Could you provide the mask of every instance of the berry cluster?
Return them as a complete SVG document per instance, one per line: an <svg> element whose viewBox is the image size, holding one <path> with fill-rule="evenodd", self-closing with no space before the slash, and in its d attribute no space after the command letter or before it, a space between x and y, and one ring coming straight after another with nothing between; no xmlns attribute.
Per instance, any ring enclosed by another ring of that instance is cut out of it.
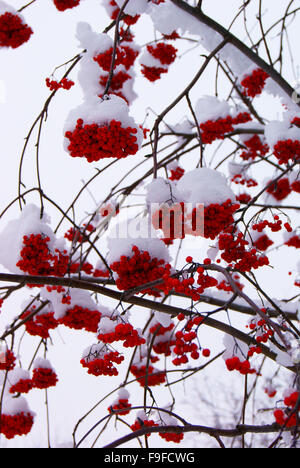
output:
<svg viewBox="0 0 300 468"><path fill-rule="evenodd" d="M91 310L88 308L77 305L67 310L64 316L59 319L59 323L64 325L72 329L81 330L85 330L89 332L96 333L98 329L98 325L101 318L101 313L97 310Z"/></svg>
<svg viewBox="0 0 300 468"><path fill-rule="evenodd" d="M285 245L299 249L300 247L300 236L296 234L295 235L289 238L285 243Z"/></svg>
<svg viewBox="0 0 300 468"><path fill-rule="evenodd" d="M249 75L242 80L241 85L243 86L245 95L253 98L261 94L265 86L266 81L269 77L269 75L263 70L259 68L257 69L256 69Z"/></svg>
<svg viewBox="0 0 300 468"><path fill-rule="evenodd" d="M12 439L16 436L20 436L27 435L31 431L34 421L32 414L28 413L20 412L19 414L13 415L1 414L1 421L0 432L8 439Z"/></svg>
<svg viewBox="0 0 300 468"><path fill-rule="evenodd" d="M247 327L253 332L255 332L255 339L258 344L257 346L250 346L248 353L248 358L252 357L255 354L261 354L262 351L260 346L258 345L261 343L267 343L270 338L274 335L274 333L266 324L265 320L261 319L262 318L258 318L256 319L252 319ZM263 312L266 312L266 309L262 309Z"/></svg>
<svg viewBox="0 0 300 468"><path fill-rule="evenodd" d="M244 239L242 233L239 233L236 237L232 234L228 233L222 233L219 238L219 249L225 252L220 255L230 266L242 272L248 272L253 269L257 269L261 267L269 264L269 259L265 256L258 256L256 248L247 251L246 246L250 243Z"/></svg>
<svg viewBox="0 0 300 468"><path fill-rule="evenodd" d="M120 10L120 9L115 1L116 0L110 0L109 4L112 9L110 16L110 17L112 20L116 20L119 14ZM140 15L131 16L131 15L126 14L122 17L122 21L128 26L134 25L138 20L140 17Z"/></svg>
<svg viewBox="0 0 300 468"><path fill-rule="evenodd" d="M247 148L247 149L243 151L240 155L240 157L244 160L255 160L257 156L261 156L261 157L265 156L268 152L269 150L269 146L261 141L261 138L257 135L255 135L243 143Z"/></svg>
<svg viewBox="0 0 300 468"><path fill-rule="evenodd" d="M16 357L14 355L12 351L8 350L5 353L3 352L0 353L0 370L9 371L13 370L15 366Z"/></svg>
<svg viewBox="0 0 300 468"><path fill-rule="evenodd" d="M26 320L25 325L26 332L32 336L39 336L45 339L49 338L49 331L57 328L59 324L57 320L54 317L54 312L43 312L37 314L29 319ZM36 307L34 304L31 309L27 310L19 317L23 320L25 319L35 311Z"/></svg>
<svg viewBox="0 0 300 468"><path fill-rule="evenodd" d="M101 354L97 357L91 357L83 358L80 362L82 366L88 369L88 374L96 376L104 375L107 376L117 376L118 372L113 363L120 364L124 359L124 357L120 355L117 351L110 351L106 347Z"/></svg>
<svg viewBox="0 0 300 468"><path fill-rule="evenodd" d="M169 177L170 180L173 181L177 181L181 179L185 172L185 170L179 166L175 169L171 169L171 175Z"/></svg>
<svg viewBox="0 0 300 468"><path fill-rule="evenodd" d="M53 370L52 368L46 368L42 367L44 368L37 368L33 369L32 380L33 388L44 389L46 389L55 386L58 381L57 375L56 374Z"/></svg>
<svg viewBox="0 0 300 468"><path fill-rule="evenodd" d="M242 185L246 185L248 188L257 186L259 184L253 178L249 178L244 175L240 174L236 174L232 177L231 181L236 184Z"/></svg>
<svg viewBox="0 0 300 468"><path fill-rule="evenodd" d="M145 339L140 336L137 330L135 330L131 324L127 323L120 323L115 326L115 330L113 332L99 333L97 337L99 341L101 341L104 343L112 343L118 341L123 341L123 347L128 348L138 346L145 343Z"/></svg>
<svg viewBox="0 0 300 468"><path fill-rule="evenodd" d="M267 188L266 192L272 195L277 201L281 201L285 199L292 191L289 180L286 176L285 178L282 178L276 182L275 182Z"/></svg>
<svg viewBox="0 0 300 468"><path fill-rule="evenodd" d="M159 425L152 420L146 420L148 419L143 420L139 418L138 418L133 425L130 426L133 432L141 429L144 427L154 427ZM145 434L145 438L146 436L147 438L152 434Z"/></svg>
<svg viewBox="0 0 300 468"><path fill-rule="evenodd" d="M281 164L288 164L289 162L298 161L300 158L300 141L288 139L289 140L278 141L274 147L274 154L277 159L278 159L280 165Z"/></svg>
<svg viewBox="0 0 300 468"><path fill-rule="evenodd" d="M233 202L229 199L221 204L212 204L204 208L204 236L206 239L210 239L214 240L222 231L230 226L234 221L233 215L240 207L240 205L236 203L231 203Z"/></svg>
<svg viewBox="0 0 300 468"><path fill-rule="evenodd" d="M176 60L177 49L172 46L171 44L167 44L163 42L159 42L155 46L147 45L147 50L148 54L158 60L162 66L149 66L142 63L142 68L141 72L148 80L152 82L156 81L160 78L162 74L168 72L168 67Z"/></svg>
<svg viewBox="0 0 300 468"><path fill-rule="evenodd" d="M147 369L146 365L137 365L135 364L130 367L130 371L136 378L140 385L140 386L144 387L146 386L151 387L155 386L160 385L165 382L166 378L166 373L163 371L159 371L150 364Z"/></svg>
<svg viewBox="0 0 300 468"><path fill-rule="evenodd" d="M147 283L163 278L164 275L170 271L171 266L162 259L152 258L148 251L141 252L137 246L133 246L132 249L133 254L131 257L121 256L120 260L115 262L110 266L111 270L117 273L118 277L116 280L116 284L119 290L129 290ZM152 288L147 288L140 293L159 296L159 291ZM158 290L161 286L157 286Z"/></svg>
<svg viewBox="0 0 300 468"><path fill-rule="evenodd" d="M73 8L79 5L80 4L80 0L53 0L54 4L59 11L64 11L68 9Z"/></svg>
<svg viewBox="0 0 300 468"><path fill-rule="evenodd" d="M19 15L6 12L0 16L0 47L10 47L14 49L17 48L28 41L33 33L32 29L26 24L23 21Z"/></svg>
<svg viewBox="0 0 300 468"><path fill-rule="evenodd" d="M231 372L235 370L237 370L241 375L254 374L256 373L256 370L251 368L250 362L247 360L241 361L238 356L233 356L233 357L226 360L226 365L227 369Z"/></svg>
<svg viewBox="0 0 300 468"><path fill-rule="evenodd" d="M136 59L138 55L138 51L132 48L127 45L125 46L121 44L121 45L116 48L115 60L114 65L114 70L118 65L123 65L127 71L133 66ZM112 64L113 48L109 48L109 49L102 53L94 56L93 60L98 63L98 64L104 71L109 72ZM128 41L127 37L125 41Z"/></svg>
<svg viewBox="0 0 300 468"><path fill-rule="evenodd" d="M68 269L69 257L66 250L62 252L56 249L54 254L50 251L48 244L50 242L50 238L41 234L31 234L31 235L23 237L23 247L20 254L21 260L18 261L16 265L18 267L23 271L31 275L49 276L50 275L63 277Z"/></svg>
<svg viewBox="0 0 300 468"><path fill-rule="evenodd" d="M269 238L270 237L266 234L263 234L263 235L257 238L253 243L253 244L257 250L264 252L271 246L275 243Z"/></svg>
<svg viewBox="0 0 300 468"><path fill-rule="evenodd" d="M168 442L180 443L183 439L184 438L184 434L182 433L159 433L159 435L160 437Z"/></svg>
<svg viewBox="0 0 300 468"><path fill-rule="evenodd" d="M8 391L12 394L26 394L34 387L32 379L28 378L29 379L21 379L10 387Z"/></svg>
<svg viewBox="0 0 300 468"><path fill-rule="evenodd" d="M170 65L175 61L177 52L177 49L175 48L170 44L166 44L163 42L157 44L154 46L148 45L147 48L148 52L155 58L159 60L162 65Z"/></svg>
<svg viewBox="0 0 300 468"><path fill-rule="evenodd" d="M200 124L202 142L205 144L210 144L218 139L224 139L226 134L231 133L234 129L234 125L248 122L252 120L250 113L244 112L239 114L235 117L228 116L225 118L220 118L216 120L209 120Z"/></svg>
<svg viewBox="0 0 300 468"><path fill-rule="evenodd" d="M129 403L128 399L119 399L118 402L109 407L108 408L109 413L112 414L117 411L118 411L118 416L124 416L130 413L130 409L132 405Z"/></svg>
<svg viewBox="0 0 300 468"><path fill-rule="evenodd" d="M299 391L294 391L284 398L284 403L286 407L284 410L278 409L274 411L274 416L277 424L281 425L279 426L292 427L297 426L299 422L299 416L300 410L299 406L297 411L296 406L298 402L299 396Z"/></svg>
<svg viewBox="0 0 300 468"><path fill-rule="evenodd" d="M68 78L64 78L59 82L58 82L55 80L51 80L48 78L46 78L46 86L52 91L56 91L59 89L61 89L70 90L72 86L74 86L75 83L73 81L66 79Z"/></svg>
<svg viewBox="0 0 300 468"><path fill-rule="evenodd" d="M236 200L240 203L244 204L248 204L251 200L252 199L251 195L250 195L246 193L240 193L240 194L236 196Z"/></svg>
<svg viewBox="0 0 300 468"><path fill-rule="evenodd" d="M72 157L85 157L88 162L99 161L100 159L113 157L119 159L136 154L138 150L137 139L135 135L138 129L129 127L123 128L120 121L112 120L106 125L90 124L84 124L83 119L78 119L76 127L73 131L67 131L65 135L70 142L68 149Z"/></svg>

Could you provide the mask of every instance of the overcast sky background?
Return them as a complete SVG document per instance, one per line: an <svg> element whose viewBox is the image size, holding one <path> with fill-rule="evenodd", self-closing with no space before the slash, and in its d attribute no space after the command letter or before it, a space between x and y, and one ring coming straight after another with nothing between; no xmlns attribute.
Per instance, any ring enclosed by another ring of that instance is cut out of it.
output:
<svg viewBox="0 0 300 468"><path fill-rule="evenodd" d="M17 180L20 154L25 137L49 94L44 81L57 66L67 61L79 52L75 32L78 21L88 21L96 31L102 31L110 21L99 0L83 0L80 6L64 13L58 12L50 0L39 0L23 11L27 23L34 29L34 34L28 43L16 50L1 51L0 84L0 156L2 160L2 169L0 173L0 211L17 195ZM49 350L49 357L60 378L59 386L49 392L51 427L51 438L54 445L70 442L74 423L99 399L120 382L120 378L111 379L88 376L79 363L83 349L94 342L93 336L82 332L71 331L61 326L53 336L53 346ZM107 162L91 165L79 158L70 158L63 149L63 126L69 111L81 103L83 96L78 83L72 90L59 92L50 106L48 120L44 128L41 143L41 179L45 193L66 208L82 185L82 180L87 180L94 172L96 167L103 167ZM153 84L140 77L136 80L135 89L139 97L130 108L137 123L143 123L148 106L157 114L162 111L190 81L197 71L202 60L199 56L204 50L199 48L193 52L186 53L178 64L170 67L169 73L159 81ZM214 374L224 367L222 363L213 367L211 372L197 377L173 390L181 407L195 422L202 424L200 405L191 408L185 400L185 389L189 399L192 387L195 395L202 389L213 392L211 396L220 406L224 405L222 390L215 385ZM8 442L2 439L1 446L20 447L26 443L29 447L46 446L46 430L43 392L34 390L28 397L31 409L39 414L31 435ZM96 200L104 199L111 187L136 161L124 160L91 186L91 190ZM203 0L204 10L227 27L242 1ZM275 270L268 270L262 277L267 290L278 297L290 297L295 289L289 282L281 280L281 273ZM214 93L214 69L210 67L191 94L192 99ZM25 156L23 181L28 188L36 184L33 172L35 155L34 150L35 136ZM143 44L153 39L153 29L150 19L144 16L134 28L138 43ZM279 17L287 2L277 2L265 0L266 27ZM8 322L7 318L19 314L19 304L24 298L24 294L19 294L6 307L0 319L1 331ZM265 96L258 105L268 119L279 117L279 105L271 97ZM107 406L115 399L113 394L88 420L79 433L83 434L98 418L102 417ZM170 115L168 122L175 123L180 121L189 113L185 104L180 104ZM94 207L91 197L87 194L80 199L78 221L85 211L92 211ZM214 351L221 349L220 334L208 329L202 342L209 347L211 340L218 340ZM26 336L21 347L27 357L32 356L34 338ZM102 436L100 446L113 440L117 435L112 422L109 429ZM278 263L288 265L295 259L294 253L286 250L279 257ZM229 391L240 385L240 379L231 375L227 382L222 383ZM0 223L0 232L8 220L18 216L17 204ZM205 438L186 436L184 445L192 446ZM161 389L160 405L166 404L171 400L168 391ZM293 26L290 38L292 46L299 42L297 27ZM244 35L242 22L238 21L234 31L243 39ZM187 157L183 160L185 169L194 168L194 160ZM136 386L128 389L142 401L142 390ZM45 210L51 214L54 224L60 217L49 205ZM158 436L151 436L152 444L157 447L164 444ZM287 77L293 85L296 81L290 67L287 67ZM26 2L18 0L10 0L10 4L18 9ZM150 163L132 175L128 182L143 173ZM295 63L299 63L299 47L293 47ZM103 303L112 307L111 302L104 298ZM150 111L148 122L153 122L153 115ZM129 431L121 428L118 436ZM76 69L71 76L76 83ZM130 415L128 421L133 422L135 415ZM184 44L182 51L192 46ZM253 16L249 28L253 27L254 21ZM38 203L37 198L27 198ZM217 317L226 319L225 314ZM126 446L136 446L134 442ZM254 34L259 32L257 25ZM230 88L226 85L224 91Z"/></svg>

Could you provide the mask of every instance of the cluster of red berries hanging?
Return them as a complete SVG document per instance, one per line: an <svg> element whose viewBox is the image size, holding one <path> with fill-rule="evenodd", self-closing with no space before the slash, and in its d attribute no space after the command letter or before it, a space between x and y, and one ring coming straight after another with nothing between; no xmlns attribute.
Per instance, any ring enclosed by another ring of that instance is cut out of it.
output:
<svg viewBox="0 0 300 468"><path fill-rule="evenodd" d="M163 42L159 42L154 45L147 45L146 50L143 54L140 60L142 68L141 72L150 82L154 82L161 78L161 75L167 73L170 65L175 61L177 53L177 49L173 45Z"/></svg>
<svg viewBox="0 0 300 468"><path fill-rule="evenodd" d="M6 47L15 49L21 46L28 41L33 33L32 29L27 25L23 17L12 7L1 1L0 4L0 47Z"/></svg>
<svg viewBox="0 0 300 468"><path fill-rule="evenodd" d="M118 392L118 396L116 399L108 408L109 413L112 414L116 413L118 417L119 416L124 416L130 413L130 409L132 406L130 402L129 404L129 397L130 397L129 393L125 388L121 388Z"/></svg>
<svg viewBox="0 0 300 468"><path fill-rule="evenodd" d="M54 315L54 313L49 306L42 308L40 312L38 312L38 305L32 305L32 307L24 311L20 317L22 320L26 320L24 324L27 333L32 336L38 336L44 339L50 338L49 331L57 328L59 324Z"/></svg>
<svg viewBox="0 0 300 468"><path fill-rule="evenodd" d="M34 418L35 414L29 409L27 401L23 397L15 398L5 396L3 400L1 418L0 434L3 434L8 440L12 439L17 436L23 436L28 434L31 430L33 426L34 422Z"/></svg>
<svg viewBox="0 0 300 468"><path fill-rule="evenodd" d="M175 162L169 164L167 168L170 173L169 179L172 181L177 181L181 179L185 173L185 170L181 167L179 166L178 162L177 162L173 161Z"/></svg>
<svg viewBox="0 0 300 468"><path fill-rule="evenodd" d="M74 86L75 83L73 81L66 78L64 78L60 81L58 82L55 80L50 80L50 78L46 78L45 83L46 81L46 86L52 91L56 91L59 89L61 89L70 90L72 86Z"/></svg>
<svg viewBox="0 0 300 468"><path fill-rule="evenodd" d="M123 99L111 94L107 99L102 100L95 98L87 102L71 113L65 127L65 148L72 158L85 158L89 163L98 161L105 158L114 158L121 159L137 153L142 139L142 131L135 124L132 118L128 115L128 107Z"/></svg>
<svg viewBox="0 0 300 468"><path fill-rule="evenodd" d="M257 269L264 266L268 265L269 263L267 256L259 254L256 248L247 249L249 242L245 240L243 234L239 233L235 235L229 232L225 233L220 234L218 244L220 252L222 250L221 258L227 262L233 268L242 272L249 272L253 269Z"/></svg>
<svg viewBox="0 0 300 468"><path fill-rule="evenodd" d="M241 84L244 89L243 92L245 96L253 98L261 94L265 86L266 82L269 77L269 76L265 71L260 68L256 68L249 74L242 79Z"/></svg>
<svg viewBox="0 0 300 468"><path fill-rule="evenodd" d="M120 10L120 8L118 4L115 0L104 0L103 2L103 6L104 6L108 14L112 20L116 20L119 14ZM136 23L140 17L140 15L136 14L132 15L126 14L122 17L122 21L123 21L125 25L130 26L137 24Z"/></svg>
<svg viewBox="0 0 300 468"><path fill-rule="evenodd" d="M118 376L118 371L114 364L120 364L125 358L117 352L112 350L109 346L105 344L99 343L88 348L84 351L83 356L80 362L83 367L88 369L88 374L96 376L104 375L105 376Z"/></svg>
<svg viewBox="0 0 300 468"><path fill-rule="evenodd" d="M125 348L129 348L141 345L145 343L145 339L140 336L140 331L135 329L131 324L125 321L123 317L116 317L116 319L107 317L104 317L100 322L98 330L97 335L98 340L104 343L112 343L122 341Z"/></svg>
<svg viewBox="0 0 300 468"><path fill-rule="evenodd" d="M53 2L57 10L62 11L73 8L79 5L81 0L53 0Z"/></svg>
<svg viewBox="0 0 300 468"><path fill-rule="evenodd" d="M277 159L280 165L299 162L300 158L300 134L298 122L299 118L292 119L288 118L281 122L277 121L271 122L265 127L265 134L268 145L271 147L274 155Z"/></svg>
<svg viewBox="0 0 300 468"><path fill-rule="evenodd" d="M253 161L258 157L264 157L269 151L269 146L265 143L263 142L262 138L258 135L254 135L250 138L246 139L245 138L244 136L242 143L247 148L241 152L240 157L244 160L249 161Z"/></svg>
<svg viewBox="0 0 300 468"><path fill-rule="evenodd" d="M100 34L93 32L90 26L86 23L79 23L77 29L77 37L85 51L80 62L80 69L78 75L78 81L82 88L86 100L88 100L93 97L101 98L108 94L113 94L118 96L125 100L127 104L131 104L137 96L133 89L134 75L135 77L134 66L135 62L141 48L133 42L134 36L130 31L121 29L119 31L119 39L116 45L108 34Z"/></svg>
<svg viewBox="0 0 300 468"><path fill-rule="evenodd" d="M293 389L285 391L285 397L283 402L285 406L284 408L279 408L274 411L275 422L281 426L288 427L293 427L299 424L300 411L299 402L299 392Z"/></svg>

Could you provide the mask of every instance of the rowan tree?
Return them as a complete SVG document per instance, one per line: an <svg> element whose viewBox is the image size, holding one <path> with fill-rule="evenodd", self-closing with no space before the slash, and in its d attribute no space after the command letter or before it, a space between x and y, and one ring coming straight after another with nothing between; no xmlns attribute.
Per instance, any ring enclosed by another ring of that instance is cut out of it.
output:
<svg viewBox="0 0 300 468"><path fill-rule="evenodd" d="M0 420L1 446L88 447L205 447L256 448L299 447L300 387L299 304L300 266L298 254L300 246L299 207L300 179L300 99L297 93L297 33L299 8L294 0L275 3L268 0L231 0L224 5L217 1L151 0L33 0L27 3L10 0L9 4L0 0L0 46L4 61L4 86L12 86L2 105L3 122L8 123L2 141L2 196L0 211L0 345Z"/></svg>

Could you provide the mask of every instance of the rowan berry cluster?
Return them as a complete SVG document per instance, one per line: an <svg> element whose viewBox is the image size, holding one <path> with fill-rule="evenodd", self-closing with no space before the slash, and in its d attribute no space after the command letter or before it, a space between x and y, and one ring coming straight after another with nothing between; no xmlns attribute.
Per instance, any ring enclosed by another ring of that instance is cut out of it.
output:
<svg viewBox="0 0 300 468"><path fill-rule="evenodd" d="M175 169L171 169L171 175L169 177L170 180L173 181L177 181L181 179L185 172L185 170L179 166Z"/></svg>
<svg viewBox="0 0 300 468"><path fill-rule="evenodd" d="M28 378L29 379L21 379L9 388L9 393L14 394L25 394L29 393L29 391L33 389L33 383L32 379Z"/></svg>
<svg viewBox="0 0 300 468"><path fill-rule="evenodd" d="M290 162L298 161L300 158L300 141L288 139L289 140L278 141L274 147L274 154L275 156L278 160L279 164L287 164Z"/></svg>
<svg viewBox="0 0 300 468"><path fill-rule="evenodd" d="M139 418L135 421L135 423L130 426L133 432L141 429L144 427L154 427L159 425L153 421L155 420L146 420L148 419L143 420ZM148 437L152 434L148 433L150 434L145 434L145 437L149 438Z"/></svg>
<svg viewBox="0 0 300 468"><path fill-rule="evenodd" d="M32 336L39 336L45 339L49 338L49 330L53 330L58 327L59 323L54 316L54 312L41 312L36 314L29 319L26 318L31 315L36 310L36 306L34 304L30 309L26 310L20 317L22 320L27 319L24 324L27 333Z"/></svg>
<svg viewBox="0 0 300 468"><path fill-rule="evenodd" d="M56 248L54 254L51 251L48 244L50 242L50 238L41 234L32 234L28 236L26 234L23 238L23 247L20 253L21 258L16 265L18 267L23 271L31 275L48 276L50 275L63 277L68 269L69 257L66 250L62 252Z"/></svg>
<svg viewBox="0 0 300 468"><path fill-rule="evenodd" d="M261 157L265 156L268 152L269 150L269 146L261 141L261 139L258 135L254 135L248 140L243 143L247 148L247 149L243 151L240 155L240 157L244 160L255 160L257 156L261 156Z"/></svg>
<svg viewBox="0 0 300 468"><path fill-rule="evenodd" d="M6 12L0 16L0 47L10 47L14 49L19 47L28 41L33 33L32 29L28 25L24 23L22 19L18 14L14 14L9 12Z"/></svg>
<svg viewBox="0 0 300 468"><path fill-rule="evenodd" d="M253 98L261 94L265 86L266 82L266 81L269 77L269 75L263 70L259 68L257 69L256 69L249 75L242 80L241 85L243 86L245 95Z"/></svg>
<svg viewBox="0 0 300 468"><path fill-rule="evenodd" d="M65 10L73 8L79 5L80 4L80 0L53 0L54 4L59 11L65 11Z"/></svg>
<svg viewBox="0 0 300 468"><path fill-rule="evenodd" d="M233 215L240 207L239 203L234 203L229 199L221 204L213 204L209 205L204 208L204 236L205 238L214 240L222 231L230 226L234 221Z"/></svg>
<svg viewBox="0 0 300 468"><path fill-rule="evenodd" d="M118 371L114 365L114 364L120 364L124 359L124 357L120 355L117 351L111 351L106 347L104 352L98 357L89 357L81 359L80 363L81 363L83 367L88 369L88 374L96 376L104 375L107 376L118 376Z"/></svg>
<svg viewBox="0 0 300 468"><path fill-rule="evenodd" d="M108 408L109 413L112 414L115 412L117 412L118 416L124 416L130 413L130 408L133 406L129 403L128 399L119 399L117 403L109 407Z"/></svg>
<svg viewBox="0 0 300 468"><path fill-rule="evenodd" d="M235 125L248 122L252 120L250 114L246 112L242 112L244 113L239 113L236 117L228 116L225 118L220 118L216 120L209 120L200 124L202 142L205 144L210 144L216 140L225 138L225 135L233 131Z"/></svg>
<svg viewBox="0 0 300 468"><path fill-rule="evenodd" d="M167 44L163 42L158 42L155 46L149 45L147 47L147 52L155 59L159 61L162 66L151 66L143 64L142 65L141 73L150 81L153 82L160 79L161 75L168 72L168 67L176 60L177 49L172 46L171 44Z"/></svg>
<svg viewBox="0 0 300 468"><path fill-rule="evenodd" d="M299 249L300 247L300 236L295 234L295 235L289 238L285 243L285 245Z"/></svg>
<svg viewBox="0 0 300 468"><path fill-rule="evenodd" d="M114 69L119 65L123 65L128 71L134 64L139 52L135 50L127 45L122 45L122 44L116 48L114 65ZM98 63L98 64L104 71L109 72L112 64L113 48L111 47L104 52L95 56L94 56L93 60ZM126 36L126 42L128 39Z"/></svg>
<svg viewBox="0 0 300 468"><path fill-rule="evenodd" d="M98 333L97 339L105 343L112 343L118 341L123 341L123 347L128 348L138 346L145 343L145 339L139 335L138 331L134 329L132 325L128 323L120 323L115 325L115 330L112 332Z"/></svg>
<svg viewBox="0 0 300 468"><path fill-rule="evenodd" d="M180 443L183 439L184 438L184 434L182 433L159 433L159 435L160 437L168 442Z"/></svg>
<svg viewBox="0 0 300 468"><path fill-rule="evenodd" d="M16 436L20 436L27 435L31 431L34 421L34 419L31 413L20 412L20 413L15 415L11 415L3 413L1 416L1 421L0 432L8 439L12 439Z"/></svg>
<svg viewBox="0 0 300 468"><path fill-rule="evenodd" d="M155 386L160 385L165 382L166 378L166 374L164 371L160 371L154 368L151 364L147 367L146 365L139 364L135 364L130 367L130 371L135 377L140 385L140 386L144 387L146 386L151 387Z"/></svg>
<svg viewBox="0 0 300 468"><path fill-rule="evenodd" d="M232 177L231 181L236 184L243 185L247 186L248 188L257 186L258 185L257 181L252 178L245 177L245 175L240 174L236 174Z"/></svg>
<svg viewBox="0 0 300 468"><path fill-rule="evenodd" d="M241 375L254 374L256 373L256 370L251 368L250 362L247 360L241 361L238 356L233 356L233 357L226 360L226 364L227 368L230 372L237 370Z"/></svg>
<svg viewBox="0 0 300 468"><path fill-rule="evenodd" d="M15 366L16 357L14 355L12 351L8 350L4 351L6 352L1 352L0 355L0 370L9 371L13 370Z"/></svg>
<svg viewBox="0 0 300 468"><path fill-rule="evenodd" d="M72 86L74 86L75 83L73 81L66 79L68 78L64 78L59 82L58 82L55 80L51 80L48 78L46 78L46 86L52 91L56 91L59 89L61 89L70 90Z"/></svg>
<svg viewBox="0 0 300 468"><path fill-rule="evenodd" d="M237 270L244 272L250 271L269 264L269 259L265 256L259 256L256 249L246 250L246 246L250 243L244 239L242 232L235 236L229 233L224 233L219 236L219 249L223 251L221 257L231 266Z"/></svg>
<svg viewBox="0 0 300 468"><path fill-rule="evenodd" d="M132 249L133 254L130 258L126 256L121 256L120 260L110 265L111 270L117 273L116 286L121 290L129 290L147 283L160 279L170 271L171 266L162 259L152 258L148 251L142 252L137 246L133 246ZM159 291L152 288L147 288L140 293L159 296ZM160 290L160 285L156 287Z"/></svg>
<svg viewBox="0 0 300 468"><path fill-rule="evenodd" d="M97 310L91 310L88 308L76 305L74 307L67 309L63 317L58 320L59 323L64 325L72 329L81 330L85 330L89 332L96 333L98 329L98 325L101 318L101 313Z"/></svg>
<svg viewBox="0 0 300 468"><path fill-rule="evenodd" d="M32 380L33 388L42 389L47 389L51 387L55 386L58 381L57 375L56 374L53 370L52 368L47 368L41 367L43 368L37 368L33 369L32 378Z"/></svg>
<svg viewBox="0 0 300 468"><path fill-rule="evenodd" d="M276 200L281 201L285 199L292 192L292 188L291 188L289 179L286 177L284 177L270 185L267 189L266 192L272 195Z"/></svg>
<svg viewBox="0 0 300 468"><path fill-rule="evenodd" d="M299 404L297 409L297 405L299 398L299 391L293 391L289 395L284 398L284 403L286 408L282 409L278 409L274 411L274 416L277 424L281 425L279 426L292 427L299 425L299 415L300 411Z"/></svg>
<svg viewBox="0 0 300 468"><path fill-rule="evenodd" d="M140 15L135 15L133 16L126 14L122 17L122 22L123 20L125 24L129 26L133 25L137 22L140 17ZM112 8L111 15L110 13L110 17L112 20L116 20L119 14L120 10L117 3L116 4L115 0L110 0L109 4Z"/></svg>
<svg viewBox="0 0 300 468"><path fill-rule="evenodd" d="M72 157L85 157L88 162L100 161L100 159L113 157L119 159L136 154L138 150L137 139L135 135L138 129L129 127L123 128L120 121L112 120L106 125L90 124L84 124L83 119L78 119L76 127L73 131L67 131L65 135L70 142L68 149Z"/></svg>

